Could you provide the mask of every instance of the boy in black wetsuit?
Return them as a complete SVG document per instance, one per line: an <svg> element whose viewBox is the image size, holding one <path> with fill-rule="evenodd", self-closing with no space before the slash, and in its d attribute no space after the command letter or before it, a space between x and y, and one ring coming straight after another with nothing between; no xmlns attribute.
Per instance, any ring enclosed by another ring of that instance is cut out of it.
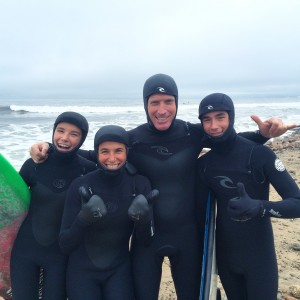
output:
<svg viewBox="0 0 300 300"><path fill-rule="evenodd" d="M21 168L20 174L31 189L31 199L29 211L20 229L13 247L11 259L11 276L13 300L39 300L39 289L40 269L43 268L43 286L42 291L43 299L66 300L65 278L66 264L66 257L59 248L58 239L66 193L72 181L77 177L96 169L95 164L77 155L77 151L84 142L88 132L88 121L81 115L74 112L65 112L57 117L53 129L53 150L49 155L48 160L41 164L35 164L32 159L28 159Z"/></svg>
<svg viewBox="0 0 300 300"><path fill-rule="evenodd" d="M271 221L270 217L281 218L300 218L300 195L299 188L287 171L282 163L270 149L262 145L258 145L237 135L234 129L234 106L231 99L226 95L219 93L215 93L204 98L201 102L199 108L199 115L210 151L198 159L198 178L213 191L217 201L216 250L218 271L224 289L229 300L277 300L278 273ZM269 201L269 187L271 183L283 200L274 202Z"/></svg>
<svg viewBox="0 0 300 300"><path fill-rule="evenodd" d="M99 169L75 180L70 187L65 206L60 236L60 245L64 252L69 254L69 258L67 274L67 286L68 300L114 300L118 299L127 300L134 300L132 276L129 252L129 242L132 232L137 243L147 246L150 242L153 234L151 205L148 204L148 200L153 200L154 193L151 189L149 180L143 176L135 174L126 162L129 140L127 133L121 126L108 125L101 128L95 135L94 146Z"/></svg>

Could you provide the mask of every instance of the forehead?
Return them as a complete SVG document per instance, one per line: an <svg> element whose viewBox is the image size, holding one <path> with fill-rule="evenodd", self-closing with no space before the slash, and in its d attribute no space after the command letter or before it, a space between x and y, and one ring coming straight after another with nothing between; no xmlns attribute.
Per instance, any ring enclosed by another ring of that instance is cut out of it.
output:
<svg viewBox="0 0 300 300"><path fill-rule="evenodd" d="M213 112L209 112L203 115L203 118L213 118L219 116L227 115L228 117L228 112L226 111L211 111Z"/></svg>
<svg viewBox="0 0 300 300"><path fill-rule="evenodd" d="M126 148L125 144L113 141L106 141L99 144L98 149L113 149L122 148Z"/></svg>
<svg viewBox="0 0 300 300"><path fill-rule="evenodd" d="M152 101L169 100L174 100L175 102L175 97L172 95L167 94L163 94L157 93L159 94L153 94L149 97L148 102Z"/></svg>
<svg viewBox="0 0 300 300"><path fill-rule="evenodd" d="M56 129L59 128L59 129L63 129L71 131L76 131L81 132L81 129L77 126L71 123L65 122L61 122L57 125Z"/></svg>

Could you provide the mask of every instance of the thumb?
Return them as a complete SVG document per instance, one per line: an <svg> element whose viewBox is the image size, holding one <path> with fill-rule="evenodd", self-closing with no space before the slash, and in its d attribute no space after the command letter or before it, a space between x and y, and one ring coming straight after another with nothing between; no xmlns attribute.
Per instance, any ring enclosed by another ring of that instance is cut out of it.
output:
<svg viewBox="0 0 300 300"><path fill-rule="evenodd" d="M246 191L245 190L244 184L240 182L236 184L238 185L237 186L239 197L242 198L247 195Z"/></svg>
<svg viewBox="0 0 300 300"><path fill-rule="evenodd" d="M262 120L256 115L251 115L251 119L258 125L258 127L263 124Z"/></svg>
<svg viewBox="0 0 300 300"><path fill-rule="evenodd" d="M154 190L150 190L152 191L147 195L146 199L148 200L149 204L152 204L153 201L157 196L158 198L159 192L157 189L152 189Z"/></svg>

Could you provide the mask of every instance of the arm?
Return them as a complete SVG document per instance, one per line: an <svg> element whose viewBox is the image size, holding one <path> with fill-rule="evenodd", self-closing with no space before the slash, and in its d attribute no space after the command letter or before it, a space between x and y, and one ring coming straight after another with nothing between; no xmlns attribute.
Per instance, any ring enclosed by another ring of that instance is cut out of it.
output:
<svg viewBox="0 0 300 300"><path fill-rule="evenodd" d="M247 193L242 183L238 183L238 197L230 200L228 206L228 212L232 218L238 221L246 221L250 219L258 217L295 218L300 218L300 191L297 185L276 156L268 147L262 147L260 154L263 158L264 163L263 167L263 171L267 181L271 183L275 189L282 198L282 200L274 201L269 201L258 199L252 199Z"/></svg>
<svg viewBox="0 0 300 300"><path fill-rule="evenodd" d="M32 145L29 150L29 153L33 161L37 164L41 163L47 160L48 156L48 154L51 150L52 144L47 142L41 142ZM97 160L96 155L94 150L83 150L79 149L78 152L79 155L91 161L96 162L97 162Z"/></svg>
<svg viewBox="0 0 300 300"><path fill-rule="evenodd" d="M78 218L78 214L81 208L81 200L80 196L78 192L78 185L76 184L77 180L75 179L71 185L68 191L63 214L62 221L59 238L59 244L64 254L68 254L78 247L84 236L85 228Z"/></svg>

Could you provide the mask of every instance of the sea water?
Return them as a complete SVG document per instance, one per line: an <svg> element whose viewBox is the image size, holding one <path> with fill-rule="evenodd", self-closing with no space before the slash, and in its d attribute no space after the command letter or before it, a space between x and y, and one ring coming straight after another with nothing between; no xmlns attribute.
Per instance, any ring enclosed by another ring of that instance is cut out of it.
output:
<svg viewBox="0 0 300 300"><path fill-rule="evenodd" d="M127 99L120 98L108 99L29 99L0 100L0 151L13 165L18 171L26 159L29 158L29 147L34 143L41 141L51 141L52 135L53 124L57 116L64 111L75 111L84 115L88 120L90 127L89 133L82 149L93 149L93 139L96 132L101 126L109 124L114 124L122 126L128 130L146 122L146 117L142 100L137 98L132 97ZM258 98L248 98L235 98L236 117L235 126L237 132L256 130L257 126L250 118L250 114L256 114L264 120L272 116L276 116L282 119L286 123L293 123L300 124L300 98L296 97L274 98L270 97ZM199 122L198 117L198 111L199 99L182 99L179 103L177 118L181 119L194 123Z"/></svg>

